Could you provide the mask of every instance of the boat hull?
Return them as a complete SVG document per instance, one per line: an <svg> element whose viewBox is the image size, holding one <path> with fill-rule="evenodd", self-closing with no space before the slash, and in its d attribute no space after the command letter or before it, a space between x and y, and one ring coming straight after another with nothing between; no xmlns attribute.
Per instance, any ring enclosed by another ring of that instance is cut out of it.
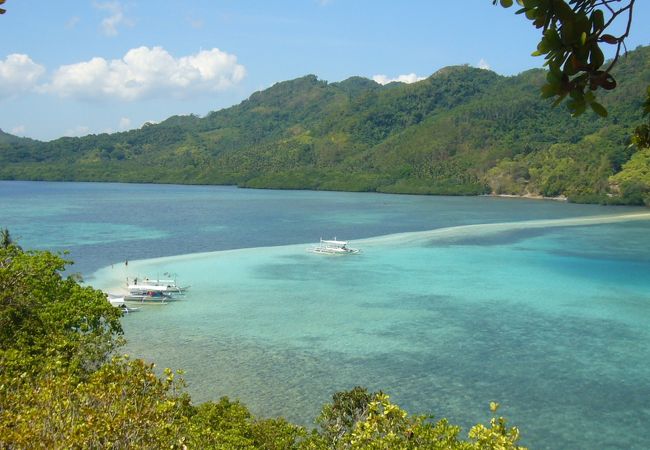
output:
<svg viewBox="0 0 650 450"><path fill-rule="evenodd" d="M359 249L345 248L347 249L333 248L328 248L316 247L308 250L311 252L319 254L338 255L355 254L359 253Z"/></svg>

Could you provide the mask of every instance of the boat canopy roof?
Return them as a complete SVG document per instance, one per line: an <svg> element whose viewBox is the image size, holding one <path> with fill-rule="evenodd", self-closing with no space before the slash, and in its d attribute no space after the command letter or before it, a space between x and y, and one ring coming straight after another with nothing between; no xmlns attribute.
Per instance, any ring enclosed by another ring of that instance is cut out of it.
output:
<svg viewBox="0 0 650 450"><path fill-rule="evenodd" d="M321 239L321 243L326 244L342 246L348 244L348 241L331 240L327 240Z"/></svg>
<svg viewBox="0 0 650 450"><path fill-rule="evenodd" d="M169 279L151 279L147 277L145 277L141 279L143 282L148 283L174 284L175 282L175 280Z"/></svg>
<svg viewBox="0 0 650 450"><path fill-rule="evenodd" d="M124 297L112 297L114 298L109 298L109 301L111 305L116 306L120 306L125 305L125 301Z"/></svg>
<svg viewBox="0 0 650 450"><path fill-rule="evenodd" d="M171 287L158 285L140 284L134 285L136 284L132 284L127 286L127 289L131 290L148 291L164 291L176 289L175 287Z"/></svg>

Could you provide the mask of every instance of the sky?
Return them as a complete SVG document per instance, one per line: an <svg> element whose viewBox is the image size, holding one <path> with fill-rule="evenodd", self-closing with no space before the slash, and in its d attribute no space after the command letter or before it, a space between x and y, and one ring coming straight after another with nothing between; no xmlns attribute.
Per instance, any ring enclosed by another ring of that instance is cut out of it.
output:
<svg viewBox="0 0 650 450"><path fill-rule="evenodd" d="M200 116L233 105L278 82L312 74L332 83L360 75L384 83L392 81L413 82L424 78L446 66L464 64L489 69L506 76L542 66L544 59L530 56L541 36L527 20L486 0L410 0L406 1L368 0L30 0L7 0L3 7L8 11L0 17L0 129L11 134L42 140L128 130L175 115L194 114ZM628 49L650 44L650 29L642 25L650 20L650 0L637 1L632 31L627 41Z"/></svg>

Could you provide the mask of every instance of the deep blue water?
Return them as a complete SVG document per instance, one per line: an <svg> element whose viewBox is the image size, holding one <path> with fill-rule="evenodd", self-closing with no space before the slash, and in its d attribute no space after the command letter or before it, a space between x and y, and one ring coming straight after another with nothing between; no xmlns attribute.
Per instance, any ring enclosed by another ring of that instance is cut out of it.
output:
<svg viewBox="0 0 650 450"><path fill-rule="evenodd" d="M332 192L259 190L243 190L232 187L101 183L67 183L0 181L0 227L8 227L24 246L69 251L76 270L87 275L107 264L120 261L209 251L311 242L322 236L338 235L349 240L394 233L470 224L597 215L635 209L631 208L610 208L592 205L567 205L563 203L480 197L441 197Z"/></svg>
<svg viewBox="0 0 650 450"><path fill-rule="evenodd" d="M169 271L193 286L186 300L160 307L151 307L123 319L129 352L156 361L160 367L184 368L194 400L210 400L225 395L243 400L257 415L279 415L308 425L333 392L358 385L384 390L409 411L444 416L465 426L489 419L488 402L501 402L501 412L522 429L522 443L533 448L648 448L650 409L645 405L650 389L650 220L623 220L610 217L649 210L483 197L458 198L323 192L243 190L230 187L56 183L0 182L0 227L8 227L24 247L68 251L87 281L107 290L121 287L125 276L155 276ZM322 236L352 239L363 253L349 257L324 257L307 253L304 249Z"/></svg>

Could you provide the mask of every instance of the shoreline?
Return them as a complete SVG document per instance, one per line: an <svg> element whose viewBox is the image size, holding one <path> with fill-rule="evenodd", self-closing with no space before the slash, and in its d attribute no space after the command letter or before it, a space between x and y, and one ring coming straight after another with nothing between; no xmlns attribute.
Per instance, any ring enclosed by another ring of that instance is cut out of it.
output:
<svg viewBox="0 0 650 450"><path fill-rule="evenodd" d="M443 197L488 197L518 199L539 200L549 200L561 202L568 202L568 197L563 195L551 197L535 194L496 194L492 193L486 194L443 194L400 192L387 192L376 190L346 190L314 188L305 187L297 188L269 187L251 187L234 183L228 184L216 183L166 182L130 181L102 180L53 180L41 179L37 180L0 178L0 182L25 182L48 183L85 183L138 185L153 185L188 186L207 187L211 186L220 187L231 187L239 189L254 190L300 191L321 192L359 193L389 195L409 195ZM623 206L644 207L644 205L624 205L615 203L607 206ZM599 204L596 202L583 202L577 201L576 204Z"/></svg>
<svg viewBox="0 0 650 450"><path fill-rule="evenodd" d="M567 202L569 198L563 195L552 197L550 197L539 195L527 193L528 194L483 194L487 197L510 198L519 199L542 200L549 200L563 202Z"/></svg>

